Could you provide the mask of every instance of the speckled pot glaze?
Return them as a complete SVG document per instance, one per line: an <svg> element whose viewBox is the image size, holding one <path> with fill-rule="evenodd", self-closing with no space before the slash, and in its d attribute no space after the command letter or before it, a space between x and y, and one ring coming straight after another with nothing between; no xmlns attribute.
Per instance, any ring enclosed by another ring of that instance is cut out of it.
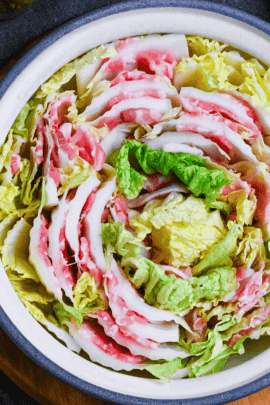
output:
<svg viewBox="0 0 270 405"><path fill-rule="evenodd" d="M100 44L123 37L148 33L159 33L180 32L188 34L196 34L214 38L231 44L270 64L270 24L241 11L210 2L171 0L167 2L158 0L123 2L92 12L69 22L49 34L28 51L12 68L0 83L0 144L3 142L8 131L20 110L38 87L42 83L64 64L88 50ZM71 352L50 335L27 311L17 296L1 265L0 270L0 325L22 351L47 372L76 389L97 398L116 404L132 404L159 405L163 404L204 405L224 404L251 394L270 385L270 351L267 340L257 341L250 345L249 355L234 358L227 369L217 374L188 380L174 380L169 384L150 379L146 379L118 373L90 362Z"/></svg>

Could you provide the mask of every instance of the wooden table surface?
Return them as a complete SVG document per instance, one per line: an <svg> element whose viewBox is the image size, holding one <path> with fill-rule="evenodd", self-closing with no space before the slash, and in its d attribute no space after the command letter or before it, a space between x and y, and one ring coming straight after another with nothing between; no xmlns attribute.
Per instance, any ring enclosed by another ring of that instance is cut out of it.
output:
<svg viewBox="0 0 270 405"><path fill-rule="evenodd" d="M54 378L38 366L23 353L9 338L0 327L0 368L14 383L31 397L43 405L65 405L69 404L76 405L105 405L106 402L90 397L74 389ZM270 405L270 387L250 396L225 405ZM5 67L0 70L0 80L6 72L17 59L12 59ZM33 45L32 44L24 50L22 54ZM38 41L37 39L34 43Z"/></svg>

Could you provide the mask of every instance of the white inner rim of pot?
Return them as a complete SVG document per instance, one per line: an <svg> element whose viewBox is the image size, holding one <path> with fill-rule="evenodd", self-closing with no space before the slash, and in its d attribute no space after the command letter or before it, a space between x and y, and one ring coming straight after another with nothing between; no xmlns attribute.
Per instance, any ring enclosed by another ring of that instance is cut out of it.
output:
<svg viewBox="0 0 270 405"><path fill-rule="evenodd" d="M107 17L81 27L60 39L44 51L17 77L0 102L0 144L2 144L10 127L23 106L40 85L56 71L69 61L83 53L101 44L123 37L151 33L175 33L196 34L223 41L247 52L269 64L270 64L270 41L268 36L260 31L244 23L215 13L185 8L156 8L127 12ZM82 379L100 387L128 395L159 399L178 399L191 398L210 395L223 392L246 384L264 375L270 371L270 348L247 362L222 372L209 376L186 380L179 380L168 383L124 375L93 364L67 349L49 334L28 312L17 296L10 283L1 264L0 266L1 277L0 290L0 304L8 316L24 336L43 354L62 368Z"/></svg>

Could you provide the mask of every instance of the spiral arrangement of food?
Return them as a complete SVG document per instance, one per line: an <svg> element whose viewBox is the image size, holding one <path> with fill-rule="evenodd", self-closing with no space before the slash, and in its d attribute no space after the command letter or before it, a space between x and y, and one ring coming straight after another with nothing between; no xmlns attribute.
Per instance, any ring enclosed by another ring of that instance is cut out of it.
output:
<svg viewBox="0 0 270 405"><path fill-rule="evenodd" d="M2 264L17 294L30 313L67 347L77 353L84 351L92 361L115 370L143 369L165 382L173 378L197 377L220 371L230 355L245 353L245 339L255 339L270 333L270 172L270 70L256 59L215 40L180 34L155 34L123 39L98 47L64 66L40 87L21 111L1 148L0 161L0 239Z"/></svg>

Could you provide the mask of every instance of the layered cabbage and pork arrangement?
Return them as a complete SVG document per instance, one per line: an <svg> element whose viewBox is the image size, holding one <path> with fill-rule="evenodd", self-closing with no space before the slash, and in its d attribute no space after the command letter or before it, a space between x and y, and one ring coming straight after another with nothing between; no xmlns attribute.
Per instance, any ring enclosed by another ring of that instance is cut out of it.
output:
<svg viewBox="0 0 270 405"><path fill-rule="evenodd" d="M171 378L196 377L220 371L231 354L244 354L244 342L270 333L270 266L268 243L270 235L270 70L255 59L215 40L179 34L166 34L128 38L98 47L64 66L41 86L21 111L1 148L0 163L0 238L2 263L17 294L30 313L72 351L88 355L91 361L115 370L145 369L154 376L168 382Z"/></svg>

